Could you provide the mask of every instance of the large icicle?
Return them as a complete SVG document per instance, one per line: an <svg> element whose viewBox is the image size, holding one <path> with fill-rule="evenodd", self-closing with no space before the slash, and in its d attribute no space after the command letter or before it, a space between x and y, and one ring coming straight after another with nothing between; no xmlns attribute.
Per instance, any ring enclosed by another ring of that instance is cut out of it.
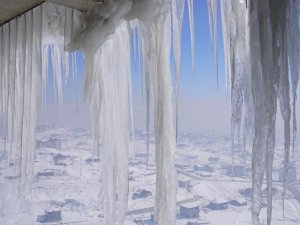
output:
<svg viewBox="0 0 300 225"><path fill-rule="evenodd" d="M290 102L290 91L288 65L288 61L287 28L287 15L288 1L281 1L275 3L272 9L271 14L273 34L272 36L273 40L273 49L274 71L275 74L278 78L277 92L280 105L281 113L284 123L284 135L285 140L284 149L285 153L284 162L284 169L283 196L283 202L285 195L286 189L286 185L288 173L289 156L290 150L290 119L291 115ZM268 170L272 170L272 168L267 168L267 176L268 174ZM283 216L284 214L284 201L283 203ZM268 213L268 220L270 220L270 216Z"/></svg>
<svg viewBox="0 0 300 225"><path fill-rule="evenodd" d="M265 171L267 180L267 201L268 205L267 210L267 224L271 224L272 204L272 170L274 153L275 137L275 123L277 103L277 97L278 97L285 126L285 180L287 177L287 170L289 157L290 131L289 123L290 123L289 71L291 75L292 87L296 89L299 77L298 64L297 60L299 48L296 37L289 31L294 30L299 30L298 23L298 13L299 1L274 1L267 0L263 1L248 1L244 2L238 1L230 1L222 2L222 15L226 70L231 79L232 103L232 130L241 123L242 109L243 106L248 111L243 115L245 123L244 128L244 135L254 130L254 136L252 154L252 224L259 225L259 214L261 206L261 195L262 183ZM240 101L242 93L244 101ZM295 46L292 51L291 45ZM247 18L242 16L248 14ZM293 44L288 43L292 40ZM284 191L286 186L284 183Z"/></svg>
<svg viewBox="0 0 300 225"><path fill-rule="evenodd" d="M143 37L146 42L146 72L151 75L152 86L154 101L154 122L155 134L156 156L156 187L155 210L155 223L158 225L175 224L176 216L176 183L174 161L175 135L173 126L172 109L170 65L171 31L171 22L170 11L167 4L161 7L161 15L146 25L146 31ZM162 1L162 3L166 3L169 1Z"/></svg>
<svg viewBox="0 0 300 225"><path fill-rule="evenodd" d="M232 113L231 120L232 146L232 165L234 165L234 152L235 138L240 136L239 130L242 125L243 107L245 107L244 118L245 123L244 126L244 137L251 136L252 124L253 107L251 95L251 84L249 62L249 50L248 39L249 41L247 26L248 21L246 17L242 16L246 14L246 7L238 1L231 1L229 2L222 2L221 8L222 12L223 31L225 62L226 71L229 81L230 79L231 95L231 109ZM246 138L244 138L244 155L246 152L245 146Z"/></svg>
<svg viewBox="0 0 300 225"><path fill-rule="evenodd" d="M267 167L268 204L268 224L270 224L272 205L272 196L269 191L272 186L272 167L274 150L275 132L276 98L275 83L276 85L276 78L273 72L273 64L272 27L270 15L270 6L268 1L256 1L251 10L248 10L249 22L249 29L250 59L252 86L252 93L254 105L254 122L255 130L252 157L252 221L253 225L259 225L259 214L261 207L261 196L262 184L264 173Z"/></svg>
<svg viewBox="0 0 300 225"><path fill-rule="evenodd" d="M175 126L176 132L176 140L177 142L178 133L178 129L179 123L178 125L179 101L180 82L181 56L181 40L182 24L183 16L184 12L185 0L172 0L172 17L173 39L173 50L174 54L175 74L175 99L176 103L175 108L175 114L176 118L175 122L176 122Z"/></svg>
<svg viewBox="0 0 300 225"><path fill-rule="evenodd" d="M100 48L94 54L86 55L86 76L91 78L86 80L85 86L91 95L91 108L94 113L94 126L96 138L101 138L102 141L97 141L97 145L101 142L102 146L102 178L104 206L104 212L105 224L109 225L122 224L127 211L128 185L128 159L129 137L129 126L128 122L129 114L130 74L131 76L130 47L130 34L129 25L124 21L106 41L104 45ZM120 64L115 66L116 61Z"/></svg>
<svg viewBox="0 0 300 225"><path fill-rule="evenodd" d="M64 33L65 7L53 5L49 3L39 6L4 25L1 28L1 55L0 59L1 63L0 73L1 91L0 105L1 107L1 119L3 119L7 142L6 151L9 151L9 160L15 160L15 176L20 176L19 197L26 198L30 197L32 176L33 176L33 165L35 153L35 130L38 111L40 103L45 101L45 96L42 92L42 88L46 88L46 83L48 72L48 64L50 52L52 55L52 63L58 96L62 100L62 70L67 72L69 63L64 63L64 52L63 47ZM57 52L57 44L61 44L62 48ZM49 45L51 45L52 51L50 49Z"/></svg>
<svg viewBox="0 0 300 225"><path fill-rule="evenodd" d="M299 39L300 32L299 31L299 24L298 20L299 16L299 0L292 1L290 0L289 3L290 5L287 14L287 44L287 48L289 60L290 75L292 95L292 105L293 127L293 134L292 149L294 150L297 129L296 114L297 86L298 88L299 76L299 65L298 63L300 58Z"/></svg>

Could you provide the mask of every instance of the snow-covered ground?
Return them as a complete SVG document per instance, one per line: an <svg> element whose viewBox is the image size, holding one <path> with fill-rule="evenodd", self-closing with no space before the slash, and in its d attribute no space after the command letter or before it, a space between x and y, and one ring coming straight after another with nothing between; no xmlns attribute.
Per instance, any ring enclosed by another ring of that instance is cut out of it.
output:
<svg viewBox="0 0 300 225"><path fill-rule="evenodd" d="M0 207L0 224L32 225L41 224L72 224L85 225L102 224L103 217L101 189L101 159L96 159L93 149L92 134L84 129L50 129L40 130L37 134L37 140L43 140L49 146L37 148L34 167L34 180L31 199L21 204L13 203L17 192L17 180L14 176L14 162L7 166L3 152L0 158L0 196L2 200ZM176 150L176 166L178 177L177 203L178 207L177 220L176 224L184 225L189 224L236 225L251 224L251 204L250 200L251 192L251 155L237 145L235 149L235 177L231 173L231 139L227 136L209 134L203 135L195 133L180 133ZM125 224L153 224L151 217L154 211L155 181L154 141L152 133L150 140L150 157L148 169L146 163L146 134L138 129L135 133L135 142L131 144L129 175L129 198L128 211ZM283 152L283 145L277 144L274 165L273 225L293 225L300 224L300 195L298 199L289 191L285 203L285 217L283 221L281 192L282 188L278 172L282 166ZM181 209L183 205L193 215L193 208L200 211L196 213L196 218L186 218ZM266 207L262 207L261 219L266 222ZM299 161L300 155L297 151L299 145L298 143L293 160ZM296 187L298 182L293 182L291 186ZM51 220L55 222L45 223Z"/></svg>

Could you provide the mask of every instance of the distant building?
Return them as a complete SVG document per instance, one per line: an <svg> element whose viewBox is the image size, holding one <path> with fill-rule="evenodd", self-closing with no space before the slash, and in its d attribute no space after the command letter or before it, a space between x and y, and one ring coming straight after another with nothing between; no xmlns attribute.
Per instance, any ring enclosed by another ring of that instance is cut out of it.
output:
<svg viewBox="0 0 300 225"><path fill-rule="evenodd" d="M63 155L59 153L59 154L54 155L53 158L55 165L66 166L72 163L72 161L73 161L71 157L66 155Z"/></svg>
<svg viewBox="0 0 300 225"><path fill-rule="evenodd" d="M147 190L141 189L138 190L132 194L132 199L145 198L152 196L152 192Z"/></svg>
<svg viewBox="0 0 300 225"><path fill-rule="evenodd" d="M190 167L190 164L184 163L177 163L176 162L175 167L181 169L186 169Z"/></svg>
<svg viewBox="0 0 300 225"><path fill-rule="evenodd" d="M36 128L36 132L43 132L49 129L50 127L48 125L40 124L41 125L37 125Z"/></svg>
<svg viewBox="0 0 300 225"><path fill-rule="evenodd" d="M214 172L214 167L208 166L210 165L203 165L205 166L194 164L194 171L198 171L209 172Z"/></svg>
<svg viewBox="0 0 300 225"><path fill-rule="evenodd" d="M213 162L218 162L220 158L221 157L213 156L211 157L210 158L209 156L208 161Z"/></svg>
<svg viewBox="0 0 300 225"><path fill-rule="evenodd" d="M294 184L289 187L290 192L294 195L297 200L300 201L300 183L296 184Z"/></svg>
<svg viewBox="0 0 300 225"><path fill-rule="evenodd" d="M50 148L61 149L62 145L62 141L59 139L55 138L51 138L47 140L37 140L36 143L36 147L39 148Z"/></svg>
<svg viewBox="0 0 300 225"><path fill-rule="evenodd" d="M176 148L180 149L184 149L190 146L189 144L185 143L177 143L176 146Z"/></svg>
<svg viewBox="0 0 300 225"><path fill-rule="evenodd" d="M242 177L246 176L247 171L249 171L245 166L241 165L233 165L235 166L229 165L225 165L221 167L226 170L226 174L232 176L232 175L238 177Z"/></svg>
<svg viewBox="0 0 300 225"><path fill-rule="evenodd" d="M245 176L245 172L246 170L245 166L241 165L237 165L233 167L234 176L241 177Z"/></svg>
<svg viewBox="0 0 300 225"><path fill-rule="evenodd" d="M180 205L179 212L180 210L180 215L186 218L198 218L199 216L200 208L198 204L191 203L188 203Z"/></svg>
<svg viewBox="0 0 300 225"><path fill-rule="evenodd" d="M61 215L61 211L60 210L58 211L45 212L45 214L43 215L38 216L37 218L37 222L41 223L45 223L60 222L62 219Z"/></svg>
<svg viewBox="0 0 300 225"><path fill-rule="evenodd" d="M191 178L190 180L179 180L178 182L178 186L184 188L191 188L192 186L191 182L192 182Z"/></svg>
<svg viewBox="0 0 300 225"><path fill-rule="evenodd" d="M287 180L286 181L287 183L291 183L297 181L297 171L295 166L293 165L289 165L288 168ZM284 168L281 168L279 171L279 182L284 182Z"/></svg>
<svg viewBox="0 0 300 225"><path fill-rule="evenodd" d="M246 206L247 205L247 201L246 201L242 199L234 199L236 200L232 200L228 201L228 205L230 205L238 207Z"/></svg>
<svg viewBox="0 0 300 225"><path fill-rule="evenodd" d="M211 210L226 210L228 207L228 202L210 202L209 204L204 207L207 208Z"/></svg>
<svg viewBox="0 0 300 225"><path fill-rule="evenodd" d="M195 222L189 222L185 224L188 225L199 225L203 224L203 223ZM209 224L207 223L205 223L205 224Z"/></svg>
<svg viewBox="0 0 300 225"><path fill-rule="evenodd" d="M40 179L50 179L51 177L58 176L62 176L66 175L66 171L64 170L56 170L50 169L48 170L40 171L36 173L35 179L39 180Z"/></svg>

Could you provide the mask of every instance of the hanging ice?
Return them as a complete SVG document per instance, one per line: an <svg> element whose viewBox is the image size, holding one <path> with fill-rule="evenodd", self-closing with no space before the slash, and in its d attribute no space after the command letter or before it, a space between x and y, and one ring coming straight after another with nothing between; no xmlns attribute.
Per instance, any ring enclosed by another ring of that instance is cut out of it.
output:
<svg viewBox="0 0 300 225"><path fill-rule="evenodd" d="M195 40L195 34L194 29L195 31L194 22L194 4L194 0L187 0L188 2L189 19L190 29L191 48L192 62L192 66L193 76L195 76L195 46L194 48Z"/></svg>
<svg viewBox="0 0 300 225"><path fill-rule="evenodd" d="M218 0L207 0L208 10L209 20L210 28L211 38L214 48L214 53L216 69L217 79L217 86L219 85L218 64L218 41L217 26L217 22L218 4ZM235 22L237 22L236 20ZM228 28L230 28L229 26Z"/></svg>
<svg viewBox="0 0 300 225"><path fill-rule="evenodd" d="M48 71L49 54L51 55L54 81L58 99L62 104L63 71L68 74L69 64L64 63L64 37L65 7L48 4L44 4L13 20L1 27L1 39L0 43L1 53L1 73L0 77L1 83L1 111L2 117L5 122L5 128L10 148L6 147L10 154L9 160L16 159L15 167L17 165L15 176L20 175L20 198L28 197L31 190L31 182L33 174L33 164L35 153L35 130L37 115L40 103L45 101L45 95L41 88L46 88L46 83Z"/></svg>
<svg viewBox="0 0 300 225"><path fill-rule="evenodd" d="M173 127L171 89L170 59L171 37L171 21L170 12L167 7L166 7L159 19L155 20L149 24L147 24L147 30L143 37L146 41L146 50L147 56L146 61L147 73L151 75L153 95L154 99L154 120L156 155L156 187L155 210L155 223L159 225L170 224L175 224L176 212L176 183L174 161L175 135Z"/></svg>
<svg viewBox="0 0 300 225"><path fill-rule="evenodd" d="M119 25L114 32L105 43L105 45L99 49L94 54L86 55L86 76L91 78L86 80L86 88L90 90L92 111L94 111L94 119L96 138L102 137L97 143L102 143L102 171L103 169L102 178L104 206L104 212L105 224L122 224L127 210L128 186L128 156L129 134L129 126L128 122L129 114L129 92L131 69L130 54L130 33L128 24L125 22ZM115 64L116 60L120 63L116 68Z"/></svg>
<svg viewBox="0 0 300 225"><path fill-rule="evenodd" d="M287 175L287 168L289 157L290 133L290 110L289 87L289 66L297 65L296 58L298 50L298 43L289 43L290 40L295 40L291 32L286 31L292 29L298 30L298 9L293 11L293 9L298 7L299 1L252 1L244 3L239 1L222 2L222 10L223 30L225 54L225 61L227 72L231 78L232 108L232 130L241 123L242 109L244 104L246 109L253 109L253 114L249 113L244 115L245 125L244 131L251 131L252 121L254 122L253 126L254 136L252 154L252 223L255 225L259 224L259 214L261 206L261 191L264 174L266 171L268 196L267 223L271 224L272 204L272 170L274 153L275 137L275 123L277 103L277 97L278 97L285 126L285 178ZM292 86L297 88L298 76L298 71L293 76ZM290 45L297 46L293 51L287 49ZM244 95L244 103L241 98L242 94ZM245 13L248 17L242 17Z"/></svg>
<svg viewBox="0 0 300 225"><path fill-rule="evenodd" d="M130 23L135 24L138 35L138 56L140 73L144 75L147 115L147 154L149 149L150 102L153 97L157 176L156 181L155 216L156 224L162 225L175 224L176 212L176 185L174 157L175 133L178 129L178 105L181 50L181 32L184 7L184 0L110 0L102 6L83 13L57 5L46 3L9 22L0 28L0 111L6 134L6 149L10 154L10 159L17 159L17 170L20 175L20 197L28 197L33 173L34 145L34 134L39 103L46 104L45 91L49 68L52 67L55 93L60 105L63 100L63 88L68 81L70 74L76 74L76 58L74 53L69 55L65 50L81 49L85 55L85 96L90 101L93 118L95 154L102 156L104 212L106 224L122 224L126 213L128 188L128 142L131 86L130 71ZM271 224L272 202L272 169L275 140L275 121L278 98L285 128L285 181L287 177L290 146L290 119L293 118L293 144L296 131L296 116L295 107L297 86L299 79L299 47L298 43L299 31L298 17L299 0L269 0L253 1L253 0L222 1L222 18L226 71L230 80L232 112L232 135L239 136L239 127L244 126L244 142L253 143L252 156L253 169L252 174L252 217L253 225L258 225L261 205L261 191L263 178L266 171L268 194L268 216L267 223ZM215 60L217 66L217 0L208 0L208 9ZM175 65L176 131L173 122L172 89L170 66L171 38L173 34L173 41ZM192 64L194 72L194 18L193 0L188 0L190 23L192 58ZM283 197L287 188L284 183Z"/></svg>
<svg viewBox="0 0 300 225"><path fill-rule="evenodd" d="M178 129L179 123L178 125L179 102L180 80L180 72L181 66L180 68L181 60L181 36L182 24L183 16L184 12L185 0L172 0L172 17L173 39L173 47L175 66L175 99L176 103L175 108L176 123L175 121L176 135L176 140L177 142L178 133Z"/></svg>
<svg viewBox="0 0 300 225"><path fill-rule="evenodd" d="M124 28L117 28L112 35L104 36L100 39L104 44L94 53L98 45L93 45L93 35L88 33L79 43L90 43L88 49L85 44L79 46L85 53L86 60L85 95L91 98L93 115L96 116L94 122L96 126L95 131L102 134L96 134L96 138L102 137L102 152L103 170L111 172L103 174L104 191L105 224L121 224L125 216L128 190L127 177L128 150L121 148L122 144L128 146L128 126L118 122L118 118L124 122L124 115L128 115L128 102L130 66L130 48L121 49L124 53L120 53L121 46L129 46L129 31ZM141 22L137 23L139 34L139 51L144 51L142 55L145 74L147 105L147 129L149 133L150 89L152 90L154 106L154 119L156 150L156 165L157 171L156 184L155 219L157 224L174 224L176 212L176 187L175 170L173 158L175 143L175 136L172 115L172 109L170 65L171 33L171 15L168 1L158 1L154 0L146 2L153 10L151 14L141 13L140 2L134 2L130 12L121 10L118 19L125 18L129 20L137 19ZM117 60L123 64L117 70L113 62ZM121 23L112 16L113 25ZM109 79L107 75L113 71L113 75ZM127 77L127 82L123 80L122 76ZM105 32L111 28L103 27ZM119 27L127 27L126 24ZM121 91L123 93L114 94ZM102 26L100 21L99 26Z"/></svg>

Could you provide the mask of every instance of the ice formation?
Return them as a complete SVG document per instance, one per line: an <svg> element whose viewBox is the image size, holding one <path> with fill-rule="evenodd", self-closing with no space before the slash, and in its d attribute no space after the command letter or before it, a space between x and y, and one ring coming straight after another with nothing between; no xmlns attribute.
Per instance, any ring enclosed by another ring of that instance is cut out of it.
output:
<svg viewBox="0 0 300 225"><path fill-rule="evenodd" d="M93 120L95 153L102 158L102 190L105 224L123 224L127 209L128 187L128 158L130 126L129 121L132 116L131 81L131 33L134 29L134 48L138 47L139 70L143 81L143 92L146 98L147 118L147 156L149 152L149 140L150 114L153 110L154 117L156 167L157 171L156 180L155 219L157 225L175 224L176 214L176 174L174 166L175 139L178 131L178 109L181 51L181 31L185 0L112 0L85 13L54 4L46 3L36 8L0 27L0 81L1 89L0 108L2 124L6 133L7 142L5 150L10 153L9 160L16 159L16 175L20 175L20 199L30 196L35 150L35 125L40 104L44 107L49 68L52 68L56 96L59 103L63 103L63 88L71 75L76 76L76 55L67 51L81 50L85 57L85 70L84 95L90 103ZM266 172L268 196L267 224L271 224L272 204L272 169L275 140L275 122L278 99L284 124L285 138L285 181L287 177L291 137L293 145L296 131L296 118L295 105L297 97L296 91L299 78L299 47L298 43L299 31L298 16L299 0L279 0L245 1L221 1L225 65L231 90L232 124L232 137L239 137L242 126L244 142L252 145L252 224L258 225L261 205L261 194L263 178ZM217 67L217 17L218 13L217 0L208 0L208 11L216 65ZM175 71L175 126L173 122L172 86L170 65L171 43L173 43ZM193 0L188 0L188 7L190 22L192 61L194 72L194 17ZM286 182L284 182L283 198L286 190ZM290 124L291 117L293 124L291 129Z"/></svg>
<svg viewBox="0 0 300 225"><path fill-rule="evenodd" d="M86 55L86 77L91 79L86 79L85 84L91 98L91 108L94 113L93 123L96 131L96 137L102 139L96 143L102 143L101 153L102 157L102 170L106 172L102 172L102 189L106 191L103 193L103 200L105 220L105 224L122 224L127 211L128 185L128 159L129 137L129 127L128 120L130 108L129 103L131 67L130 56L130 32L128 24L124 22L117 27L113 36L106 41L105 44L92 55ZM115 60L119 61L119 66L115 67Z"/></svg>
<svg viewBox="0 0 300 225"><path fill-rule="evenodd" d="M180 79L180 73L181 65L180 67L181 59L181 37L182 23L184 11L185 4L185 0L172 0L172 16L173 38L173 46L175 70L175 99L176 103L175 108L175 112L176 120L175 118L176 136L176 140L177 142L178 130L178 125L179 127L178 120L179 103ZM194 16L190 14L191 20ZM194 34L191 34L191 40L193 35ZM193 57L194 59L194 56L192 52ZM190 26L193 27L193 25Z"/></svg>
<svg viewBox="0 0 300 225"><path fill-rule="evenodd" d="M267 186L267 224L271 224L272 206L272 170L274 153L275 137L275 123L277 104L277 99L279 100L282 117L284 121L285 143L285 178L283 196L285 195L287 172L287 168L289 159L290 143L290 120L291 116L290 85L289 79L291 79L294 90L297 86L299 76L298 63L298 57L299 53L298 42L294 36L293 31L297 34L299 29L298 20L298 15L299 1L227 1L222 3L222 14L226 69L231 79L232 107L232 134L240 126L243 116L245 123L244 128L245 132L253 132L252 165L252 224L259 225L259 215L261 207L261 194L264 175L266 172ZM295 133L296 121L294 120L293 129ZM243 106L246 110L244 117L242 112ZM293 50L288 46L296 46ZM293 99L297 98L294 94Z"/></svg>
<svg viewBox="0 0 300 225"><path fill-rule="evenodd" d="M194 17L194 1L192 0L187 0L188 2L189 21L190 26L190 30L191 46L192 64L193 75L195 75L195 57L195 46L194 48L195 43L194 38L195 40Z"/></svg>
<svg viewBox="0 0 300 225"><path fill-rule="evenodd" d="M51 58L53 71L53 77L58 100L62 103L62 83L63 71L67 74L69 69L64 59L69 54L64 52L64 43L57 38L59 32L64 32L64 26L54 32L49 25L50 20L64 24L64 21L58 21L57 17L50 18L50 15L54 16L59 8L53 5L47 6L39 6L34 9L2 26L0 39L1 57L1 115L7 140L10 145L5 147L5 151L9 151L10 155L9 159L15 159L17 163L15 163L16 176L20 175L20 197L24 198L28 197L31 190L31 182L33 174L33 164L35 153L35 129L38 110L45 92L41 89L46 87L46 82L48 71L49 57Z"/></svg>
<svg viewBox="0 0 300 225"><path fill-rule="evenodd" d="M219 84L218 65L218 41L217 28L217 24L218 6L218 0L208 0L207 2L208 8L209 22L210 28L211 38L214 48L214 56L216 68L217 86L217 88Z"/></svg>

